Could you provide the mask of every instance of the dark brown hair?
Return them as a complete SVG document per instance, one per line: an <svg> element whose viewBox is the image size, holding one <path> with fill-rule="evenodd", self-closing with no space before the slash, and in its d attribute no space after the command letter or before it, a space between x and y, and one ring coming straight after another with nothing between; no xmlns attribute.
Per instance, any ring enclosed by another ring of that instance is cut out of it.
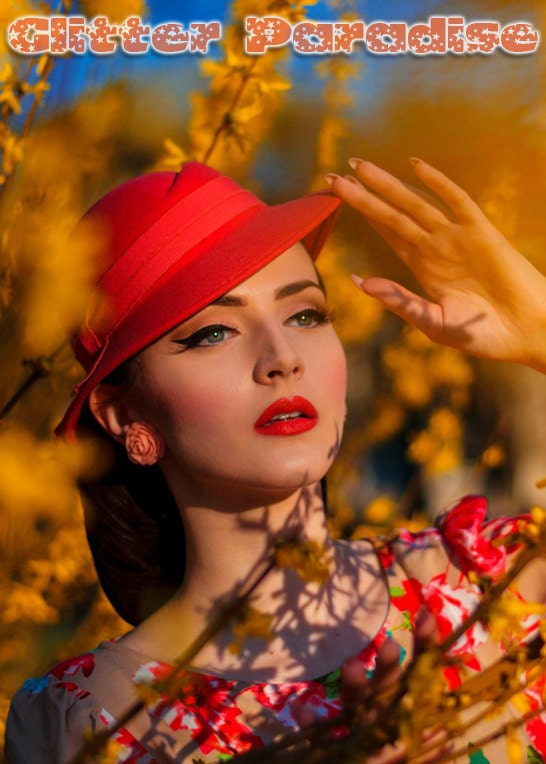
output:
<svg viewBox="0 0 546 764"><path fill-rule="evenodd" d="M112 452L111 468L99 478L80 483L87 536L100 582L108 598L118 613L132 625L138 624L168 600L181 584L185 566L185 536L183 526L175 500L158 465L143 467L130 462L123 446L115 442L107 435L86 406L82 413L78 436L91 436ZM121 366L107 382L122 385L130 372Z"/></svg>

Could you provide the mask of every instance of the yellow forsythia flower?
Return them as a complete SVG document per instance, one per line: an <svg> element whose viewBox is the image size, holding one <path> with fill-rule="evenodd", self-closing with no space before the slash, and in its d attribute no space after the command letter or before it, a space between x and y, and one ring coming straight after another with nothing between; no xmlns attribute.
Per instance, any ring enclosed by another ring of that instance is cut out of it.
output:
<svg viewBox="0 0 546 764"><path fill-rule="evenodd" d="M503 596L493 601L488 609L488 629L493 639L506 646L522 638L526 634L525 621L531 615L545 615L546 607L543 603L534 603L521 600L514 593L507 591Z"/></svg>
<svg viewBox="0 0 546 764"><path fill-rule="evenodd" d="M364 521L377 525L387 524L392 519L396 509L397 503L390 497L383 495L375 498L367 505L364 511Z"/></svg>
<svg viewBox="0 0 546 764"><path fill-rule="evenodd" d="M313 540L305 542L290 541L279 544L275 551L275 564L280 568L291 568L304 580L308 582L317 582L324 585L330 576L328 561L325 556L325 549Z"/></svg>
<svg viewBox="0 0 546 764"><path fill-rule="evenodd" d="M43 624L48 623L55 623L58 619L58 611L47 603L39 592L32 588L18 583L13 583L8 591L4 592L1 619L2 623L9 624L22 622Z"/></svg>
<svg viewBox="0 0 546 764"><path fill-rule="evenodd" d="M187 154L176 142L168 138L163 141L163 153L158 159L154 165L152 170L159 171L170 171L179 172L183 164L187 159Z"/></svg>
<svg viewBox="0 0 546 764"><path fill-rule="evenodd" d="M506 460L506 452L502 445L497 443L491 445L481 454L480 463L485 467L489 469L495 468L504 464Z"/></svg>
<svg viewBox="0 0 546 764"><path fill-rule="evenodd" d="M248 604L239 615L232 627L234 638L233 642L228 646L229 651L235 654L239 654L242 650L245 639L250 638L256 638L268 640L272 639L274 635L271 626L272 616L261 612Z"/></svg>
<svg viewBox="0 0 546 764"><path fill-rule="evenodd" d="M461 421L458 415L446 408L440 408L431 414L428 427L416 436L408 449L408 455L411 460L423 465L427 474L437 474L451 470L460 465L463 459L463 429Z"/></svg>
<svg viewBox="0 0 546 764"><path fill-rule="evenodd" d="M368 443L372 445L386 441L396 433L401 430L406 418L406 412L403 406L397 401L391 397L383 396L376 402L373 416L366 428L366 435Z"/></svg>
<svg viewBox="0 0 546 764"><path fill-rule="evenodd" d="M506 731L506 735L507 753L509 764L520 764L524 759L524 753L522 743L518 733L517 727L513 726L509 726Z"/></svg>

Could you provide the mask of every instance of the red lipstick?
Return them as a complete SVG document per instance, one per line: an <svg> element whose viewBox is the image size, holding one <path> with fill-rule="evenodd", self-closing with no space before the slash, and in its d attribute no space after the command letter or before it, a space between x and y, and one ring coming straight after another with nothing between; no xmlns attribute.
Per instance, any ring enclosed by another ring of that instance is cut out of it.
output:
<svg viewBox="0 0 546 764"><path fill-rule="evenodd" d="M289 398L281 398L269 406L260 416L254 425L255 432L266 435L295 435L312 429L318 423L318 413L314 406L306 399L299 396Z"/></svg>

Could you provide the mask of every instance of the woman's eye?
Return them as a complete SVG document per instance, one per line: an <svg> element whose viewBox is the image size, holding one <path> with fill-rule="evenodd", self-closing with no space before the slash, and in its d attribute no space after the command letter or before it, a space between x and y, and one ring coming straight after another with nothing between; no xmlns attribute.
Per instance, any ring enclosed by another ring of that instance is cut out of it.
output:
<svg viewBox="0 0 546 764"><path fill-rule="evenodd" d="M216 328L201 338L200 344L216 344L223 341L225 338L226 330L223 328Z"/></svg>
<svg viewBox="0 0 546 764"><path fill-rule="evenodd" d="M211 325L200 329L188 337L174 340L175 344L182 346L183 350L193 347L205 347L220 344L234 334L235 330L224 325Z"/></svg>
<svg viewBox="0 0 546 764"><path fill-rule="evenodd" d="M317 326L326 324L332 322L332 317L329 312L321 310L308 308L300 312L291 317L290 322L294 322L298 327L311 328Z"/></svg>

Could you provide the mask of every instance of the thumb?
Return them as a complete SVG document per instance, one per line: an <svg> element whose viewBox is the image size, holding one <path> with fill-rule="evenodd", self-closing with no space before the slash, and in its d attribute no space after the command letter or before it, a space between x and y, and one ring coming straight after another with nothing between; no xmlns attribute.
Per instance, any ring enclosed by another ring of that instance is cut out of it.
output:
<svg viewBox="0 0 546 764"><path fill-rule="evenodd" d="M389 310L413 326L419 329L428 336L432 338L437 337L443 325L442 311L440 306L412 292L398 283L391 280L377 277L372 277L365 279L352 274L352 279L358 288L366 294L378 300Z"/></svg>

